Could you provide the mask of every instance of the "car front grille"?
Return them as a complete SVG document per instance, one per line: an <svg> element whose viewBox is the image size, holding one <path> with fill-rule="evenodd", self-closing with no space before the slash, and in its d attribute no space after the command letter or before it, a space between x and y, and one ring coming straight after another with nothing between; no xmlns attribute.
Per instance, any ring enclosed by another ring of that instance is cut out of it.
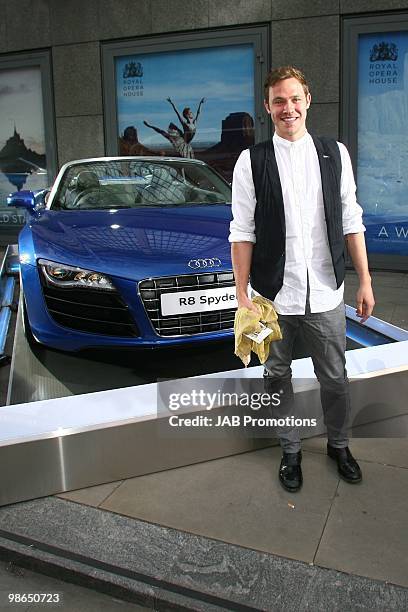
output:
<svg viewBox="0 0 408 612"><path fill-rule="evenodd" d="M116 292L106 292L88 289L76 289L51 287L42 279L43 292L49 314L59 324L65 327L79 331L109 336L130 337L140 336L140 333L129 311L127 306Z"/></svg>
<svg viewBox="0 0 408 612"><path fill-rule="evenodd" d="M161 336L179 336L233 329L236 308L164 317L161 312L161 294L166 293L176 293L182 291L193 291L199 289L209 289L234 286L233 272L219 272L193 275L170 277L155 278L142 281L138 285L141 298L149 318L156 332Z"/></svg>

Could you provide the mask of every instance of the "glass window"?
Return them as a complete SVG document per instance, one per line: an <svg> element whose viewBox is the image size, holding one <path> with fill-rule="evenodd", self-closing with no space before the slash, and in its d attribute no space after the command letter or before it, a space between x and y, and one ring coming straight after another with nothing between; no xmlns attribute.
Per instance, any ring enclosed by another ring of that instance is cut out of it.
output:
<svg viewBox="0 0 408 612"><path fill-rule="evenodd" d="M207 165L192 160L128 159L97 161L71 165L66 171L56 194L50 204L51 209L78 210L149 207L156 206L190 206L231 203L231 187Z"/></svg>
<svg viewBox="0 0 408 612"><path fill-rule="evenodd" d="M366 229L366 239L371 266L406 271L408 259L408 54L408 13L401 14L355 17L348 17L343 19L343 59L341 113L342 139L348 146L355 170L358 202L363 206Z"/></svg>
<svg viewBox="0 0 408 612"><path fill-rule="evenodd" d="M235 31L231 33L213 32L162 37L133 43L110 43L103 46L106 138L108 153L114 155L177 157L203 160L219 172L227 181L231 181L233 168L239 154L243 149L269 136L269 123L265 122L262 103L268 32L267 27L255 27Z"/></svg>
<svg viewBox="0 0 408 612"><path fill-rule="evenodd" d="M360 35L358 52L359 60L358 95L358 147L357 172L358 196L364 208L364 218L367 230L366 237L369 252L408 256L408 32L380 32Z"/></svg>
<svg viewBox="0 0 408 612"><path fill-rule="evenodd" d="M51 100L49 75L48 54L42 53L37 55L33 54L25 58L12 59L4 58L0 61L0 230L0 241L3 246L16 240L18 232L24 221L24 214L21 210L7 207L6 198L12 192L23 190L42 190L50 185L55 171L55 164L53 130L53 115L50 111ZM47 126L44 122L44 116L51 117Z"/></svg>

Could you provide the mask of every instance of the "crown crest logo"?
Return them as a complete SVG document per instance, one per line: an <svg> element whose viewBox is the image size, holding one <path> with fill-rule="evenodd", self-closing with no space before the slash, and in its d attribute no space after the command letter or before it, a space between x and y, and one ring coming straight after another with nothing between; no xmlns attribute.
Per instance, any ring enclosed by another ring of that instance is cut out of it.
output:
<svg viewBox="0 0 408 612"><path fill-rule="evenodd" d="M132 61L125 65L123 72L123 78L127 78L142 77L143 75L143 67L141 63Z"/></svg>
<svg viewBox="0 0 408 612"><path fill-rule="evenodd" d="M398 49L395 43L388 43L383 41L378 44L374 44L370 52L370 62L385 61L396 61L398 58Z"/></svg>

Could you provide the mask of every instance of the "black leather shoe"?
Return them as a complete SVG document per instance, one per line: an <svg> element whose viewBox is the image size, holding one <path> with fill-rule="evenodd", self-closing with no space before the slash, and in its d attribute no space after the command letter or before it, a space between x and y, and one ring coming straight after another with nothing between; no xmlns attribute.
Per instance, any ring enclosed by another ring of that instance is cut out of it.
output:
<svg viewBox="0 0 408 612"><path fill-rule="evenodd" d="M336 461L339 475L347 482L352 484L361 482L362 478L362 472L357 462L352 455L348 447L342 448L337 448L333 447L329 444L327 444L327 453L329 457Z"/></svg>
<svg viewBox="0 0 408 612"><path fill-rule="evenodd" d="M280 465L279 474L279 479L282 485L287 491L292 492L298 491L301 488L303 481L301 466L302 455L300 451L296 453L283 453Z"/></svg>

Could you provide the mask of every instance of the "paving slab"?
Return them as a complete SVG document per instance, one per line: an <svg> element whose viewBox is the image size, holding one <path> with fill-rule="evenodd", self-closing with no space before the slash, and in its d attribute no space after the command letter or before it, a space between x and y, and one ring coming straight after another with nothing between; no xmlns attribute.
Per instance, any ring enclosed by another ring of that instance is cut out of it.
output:
<svg viewBox="0 0 408 612"><path fill-rule="evenodd" d="M395 324L394 319L395 310L396 306L393 302L388 303L381 299L380 300L376 293L376 304L374 309L373 316L389 323ZM349 288L345 290L344 298L345 303L349 305L354 309L356 305L356 288Z"/></svg>
<svg viewBox="0 0 408 612"><path fill-rule="evenodd" d="M371 273L372 279L374 285L380 287L386 287L403 288L407 287L408 274L400 272L382 271L375 271ZM356 278L357 278L356 272L354 273Z"/></svg>
<svg viewBox="0 0 408 612"><path fill-rule="evenodd" d="M408 287L408 274L399 273L372 271L372 278L373 286L376 302L374 312L374 316L390 323L406 329L408 328L408 306L406 302L406 298L401 297L406 293L405 288ZM350 270L346 272L345 289L345 302L352 306L355 304L355 294L359 284L359 280L357 275L354 271ZM401 299L405 300L401 305Z"/></svg>
<svg viewBox="0 0 408 612"><path fill-rule="evenodd" d="M398 467L408 468L408 438L395 438L391 439L379 438L352 438L350 441L350 449L357 460L372 462L382 465L388 465ZM327 440L324 436L319 438L312 438L304 441L302 445L304 449L313 452L317 452L326 454L326 444Z"/></svg>
<svg viewBox="0 0 408 612"><path fill-rule="evenodd" d="M95 507L99 507L114 491L122 482L121 480L109 483L63 493L56 496L57 497L71 501Z"/></svg>
<svg viewBox="0 0 408 612"><path fill-rule="evenodd" d="M295 494L288 493L280 485L277 477L281 454L280 449L275 447L126 480L100 505L102 509L235 544L309 562L313 560L338 483L337 472L327 469L325 459L314 453L305 453L303 463L305 484L301 491Z"/></svg>
<svg viewBox="0 0 408 612"><path fill-rule="evenodd" d="M404 414L384 419L378 422L362 424L362 425L353 425L353 434L358 438L376 438L379 434L386 439L399 439L403 436L408 440L408 414Z"/></svg>
<svg viewBox="0 0 408 612"><path fill-rule="evenodd" d="M376 300L380 303L386 302L387 303L393 303L397 305L403 305L408 308L408 293L405 288L400 288L393 285L387 286L383 285L381 286L374 284L374 290L376 293Z"/></svg>
<svg viewBox="0 0 408 612"><path fill-rule="evenodd" d="M341 481L314 562L320 566L333 568L345 572L385 581L408 587L408 506L407 502L408 472L407 468L400 468L362 461L363 482L357 485L350 485Z"/></svg>
<svg viewBox="0 0 408 612"><path fill-rule="evenodd" d="M406 328L407 326L407 316L408 308L405 295L408 284L408 274L399 273L372 271L372 277L373 287L376 300L376 305L374 311L375 316L393 324ZM355 298L355 292L359 284L358 276L354 271L350 270L346 272L345 289L345 301L353 306Z"/></svg>
<svg viewBox="0 0 408 612"><path fill-rule="evenodd" d="M408 274L403 272L381 271L375 270L371 270L372 283L378 285L378 287L385 286L389 286L399 288L403 288L408 286ZM353 282L358 283L359 281L358 276L354 269L348 269L346 272L346 282Z"/></svg>
<svg viewBox="0 0 408 612"><path fill-rule="evenodd" d="M359 283L359 279L357 275L354 271L348 271L346 272L345 281L345 287L346 289L349 284L358 285Z"/></svg>
<svg viewBox="0 0 408 612"><path fill-rule="evenodd" d="M408 329L408 304L396 304L393 315L394 324L404 329Z"/></svg>

